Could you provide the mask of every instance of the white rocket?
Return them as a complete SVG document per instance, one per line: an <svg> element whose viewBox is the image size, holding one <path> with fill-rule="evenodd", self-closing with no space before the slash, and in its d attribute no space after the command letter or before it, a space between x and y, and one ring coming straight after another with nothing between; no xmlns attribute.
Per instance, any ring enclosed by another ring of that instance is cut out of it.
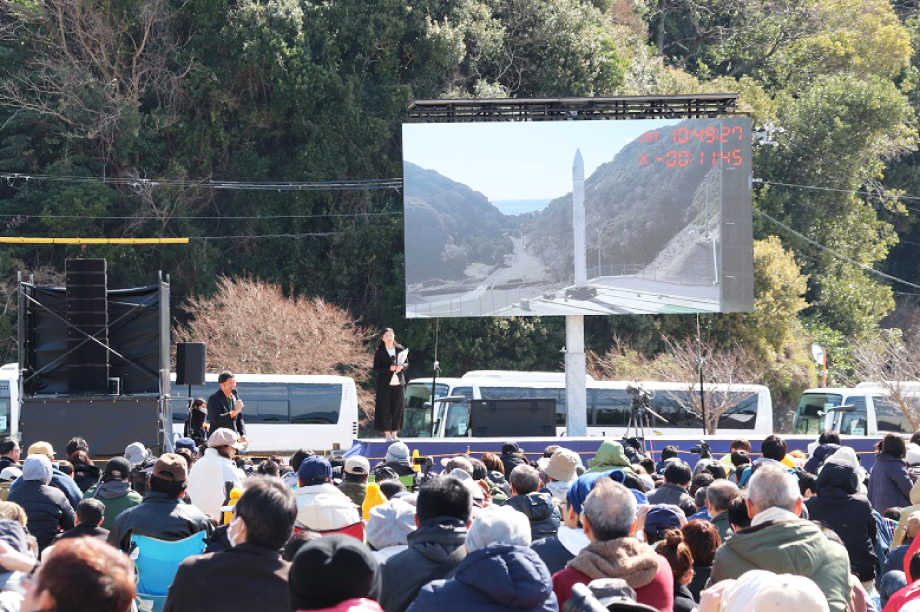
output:
<svg viewBox="0 0 920 612"><path fill-rule="evenodd" d="M574 243L574 263L575 287L583 287L587 285L586 258L586 228L584 198L584 163L580 150L576 150L572 168L573 182L573 221Z"/></svg>

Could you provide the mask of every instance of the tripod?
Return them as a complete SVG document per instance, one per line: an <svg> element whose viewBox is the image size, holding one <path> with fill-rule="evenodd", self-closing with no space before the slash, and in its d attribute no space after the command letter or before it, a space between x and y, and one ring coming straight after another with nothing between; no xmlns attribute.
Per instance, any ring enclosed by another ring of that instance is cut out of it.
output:
<svg viewBox="0 0 920 612"><path fill-rule="evenodd" d="M638 396L634 396L625 436L626 439L633 437L637 439L640 443L642 452L645 453L649 450L646 446L647 430L649 426L649 414L655 417L665 424L668 424L667 420L650 408L648 404L648 399Z"/></svg>

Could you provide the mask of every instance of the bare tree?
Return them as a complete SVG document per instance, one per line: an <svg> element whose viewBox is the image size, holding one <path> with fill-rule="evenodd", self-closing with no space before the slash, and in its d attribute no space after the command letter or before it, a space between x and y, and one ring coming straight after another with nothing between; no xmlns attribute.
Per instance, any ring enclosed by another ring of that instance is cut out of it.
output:
<svg viewBox="0 0 920 612"><path fill-rule="evenodd" d="M587 373L599 380L631 380L636 379L640 380L647 379L652 372L651 363L653 361L632 348L618 337L614 337L613 345L605 354L601 355L591 350L586 352Z"/></svg>
<svg viewBox="0 0 920 612"><path fill-rule="evenodd" d="M914 431L920 430L920 397L917 393L920 388L920 358L917 354L917 347L903 339L901 329L882 329L877 335L867 340L851 341L851 350L854 372L859 381L872 382L887 392L889 401L899 409L910 423Z"/></svg>
<svg viewBox="0 0 920 612"><path fill-rule="evenodd" d="M213 296L192 298L183 308L192 316L192 322L176 331L176 340L180 342L190 341L207 343L208 362L214 368L250 373L319 374L337 374L354 377L359 389L359 402L370 417L374 411L371 396L365 388L371 374L372 355L368 347L369 333L355 322L354 317L346 310L318 298L291 298L284 295L280 286L251 279L232 279L223 277L218 280L218 290Z"/></svg>
<svg viewBox="0 0 920 612"><path fill-rule="evenodd" d="M719 420L729 409L754 394L742 390L741 386L759 380L763 372L752 355L738 345L728 348L719 348L712 342L698 342L691 340L675 340L664 336L667 347L666 358L656 359L652 366L659 379L685 384L686 392L672 394L672 399L685 409L703 419L707 434L716 434ZM700 370L702 366L704 383L719 383L728 386L717 392L709 385L705 384L701 394L700 385Z"/></svg>

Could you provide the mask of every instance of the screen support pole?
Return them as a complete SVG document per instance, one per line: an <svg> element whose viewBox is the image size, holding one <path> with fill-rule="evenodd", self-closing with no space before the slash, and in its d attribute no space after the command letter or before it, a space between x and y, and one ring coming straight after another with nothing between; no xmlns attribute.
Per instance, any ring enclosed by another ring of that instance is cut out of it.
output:
<svg viewBox="0 0 920 612"><path fill-rule="evenodd" d="M565 386L567 421L567 437L587 436L586 387L586 364L584 344L584 315L579 315L565 315L566 331L565 370Z"/></svg>

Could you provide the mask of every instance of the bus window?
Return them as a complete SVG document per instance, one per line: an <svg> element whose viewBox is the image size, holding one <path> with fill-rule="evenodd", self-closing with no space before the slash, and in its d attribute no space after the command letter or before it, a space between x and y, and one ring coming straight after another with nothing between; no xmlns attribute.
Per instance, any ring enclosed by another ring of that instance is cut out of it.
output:
<svg viewBox="0 0 920 612"><path fill-rule="evenodd" d="M841 405L842 401L842 396L838 394L807 393L802 396L794 417L794 434L820 434L824 429L824 413L831 408Z"/></svg>
<svg viewBox="0 0 920 612"><path fill-rule="evenodd" d="M10 431L10 401L7 397L0 399L0 435L9 435Z"/></svg>
<svg viewBox="0 0 920 612"><path fill-rule="evenodd" d="M591 390L594 398L595 424L599 426L628 426L631 409L631 396L624 390L608 389Z"/></svg>
<svg viewBox="0 0 920 612"><path fill-rule="evenodd" d="M835 419L835 425L834 430L849 435L865 435L868 431L867 422L868 424L866 401L864 397L860 396L853 396L845 399L845 404L852 406L852 410L841 412Z"/></svg>
<svg viewBox="0 0 920 612"><path fill-rule="evenodd" d="M338 424L342 395L342 389L341 385L319 384L293 384L289 386L290 410L290 422L306 424Z"/></svg>
<svg viewBox="0 0 920 612"><path fill-rule="evenodd" d="M486 400L519 399L531 399L537 397L536 392L543 391L538 389L517 387L480 387L481 399Z"/></svg>
<svg viewBox="0 0 920 612"><path fill-rule="evenodd" d="M755 429L758 404L758 398L757 394L736 393L731 393L730 402L730 407L720 416L717 427L720 429Z"/></svg>
<svg viewBox="0 0 920 612"><path fill-rule="evenodd" d="M694 406L690 391L664 391L657 393L650 402L651 408L668 422L663 422L654 416L649 414L651 427L681 428L702 428L702 421L699 416L689 411L686 406Z"/></svg>
<svg viewBox="0 0 920 612"><path fill-rule="evenodd" d="M289 391L287 384L260 382L262 383L244 383L239 386L239 396L244 404L243 418L247 423L270 422L290 422L288 395Z"/></svg>
<svg viewBox="0 0 920 612"><path fill-rule="evenodd" d="M463 437L467 436L469 420L469 402L458 403L450 403L447 412L447 416L445 428L445 437Z"/></svg>
<svg viewBox="0 0 920 612"><path fill-rule="evenodd" d="M913 433L914 429L897 404L888 398L880 396L873 396L873 401L875 408L877 423L877 430L880 432Z"/></svg>
<svg viewBox="0 0 920 612"><path fill-rule="evenodd" d="M285 400L261 400L246 402L244 399L244 420L247 422L259 422L263 423L274 422L290 422L289 409L289 403ZM254 407L250 408L250 403L255 403Z"/></svg>

